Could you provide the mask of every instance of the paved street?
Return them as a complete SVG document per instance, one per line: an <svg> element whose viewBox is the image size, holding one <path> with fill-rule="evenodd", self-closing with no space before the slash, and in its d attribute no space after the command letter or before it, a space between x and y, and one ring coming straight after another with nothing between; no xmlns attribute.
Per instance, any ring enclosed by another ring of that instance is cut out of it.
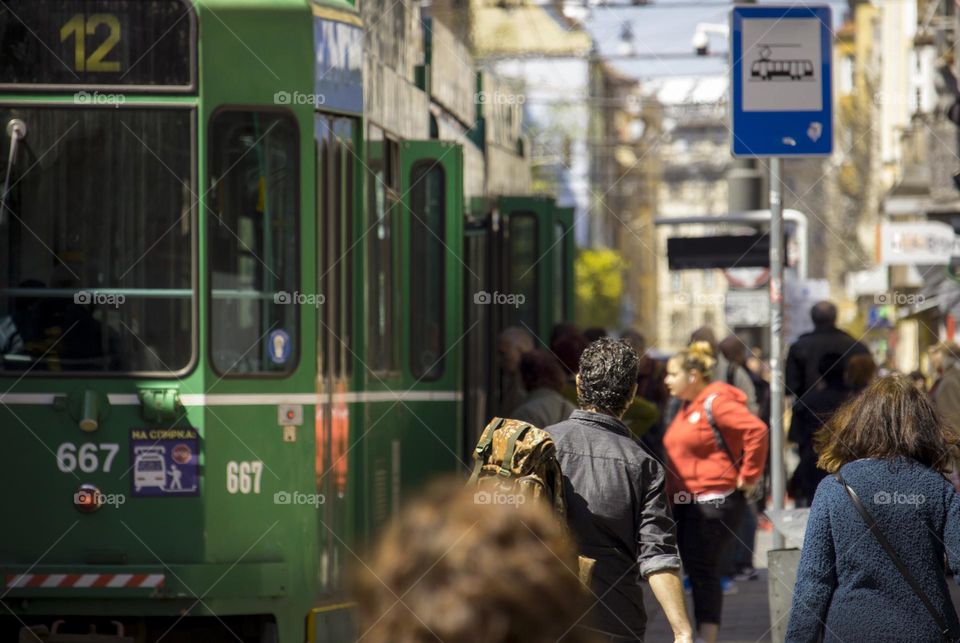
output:
<svg viewBox="0 0 960 643"><path fill-rule="evenodd" d="M771 533L767 531L757 531L757 553L755 560L759 574L758 580L737 583L737 593L724 596L723 621L720 633L720 641L724 643L758 643L772 641L767 586L766 556L771 544ZM673 640L670 629L649 587L645 587L645 598L649 619L646 639L647 643L668 643ZM949 584L955 608L960 612L960 587L951 578ZM692 617L692 604L688 593L688 604Z"/></svg>
<svg viewBox="0 0 960 643"><path fill-rule="evenodd" d="M758 570L759 576L756 580L736 583L737 593L724 596L723 619L720 636L721 641L734 643L757 643L761 641L770 641L770 621L768 604L766 558L772 543L772 532L761 529L757 531L756 553L754 563ZM647 631L647 642L656 643L672 641L671 631L651 591L645 587L645 603L650 618ZM692 616L692 600L687 593L688 605Z"/></svg>

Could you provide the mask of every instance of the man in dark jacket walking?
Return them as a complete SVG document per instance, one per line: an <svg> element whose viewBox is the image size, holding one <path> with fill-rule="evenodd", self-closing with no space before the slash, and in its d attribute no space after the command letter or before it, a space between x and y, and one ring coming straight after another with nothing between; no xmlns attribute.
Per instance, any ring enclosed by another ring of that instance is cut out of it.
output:
<svg viewBox="0 0 960 643"><path fill-rule="evenodd" d="M692 629L687 617L679 572L680 563L675 531L664 490L665 479L662 467L632 437L621 419L636 393L639 357L626 343L600 338L582 353L576 383L580 408L565 421L546 428L556 443L558 461L563 471L569 525L582 555L596 560L591 587L597 600L584 620L585 627L601 632L610 641L643 641L647 621L639 577L646 578L671 625L676 641L692 641Z"/></svg>
<svg viewBox="0 0 960 643"><path fill-rule="evenodd" d="M850 357L862 354L869 355L869 350L861 343L845 332L836 327L837 310L835 305L828 301L821 301L813 306L810 313L814 326L814 330L801 336L789 349L785 375L786 393L799 400L821 380L820 366L821 358L828 353L836 353L841 357L835 367L843 372Z"/></svg>

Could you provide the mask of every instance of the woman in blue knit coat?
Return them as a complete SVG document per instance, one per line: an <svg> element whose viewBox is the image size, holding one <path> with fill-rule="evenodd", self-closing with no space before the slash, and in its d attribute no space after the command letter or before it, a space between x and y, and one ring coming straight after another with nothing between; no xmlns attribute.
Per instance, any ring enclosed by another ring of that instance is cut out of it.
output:
<svg viewBox="0 0 960 643"><path fill-rule="evenodd" d="M954 637L960 636L960 624L950 599L944 565L945 555L955 573L960 572L960 497L945 477L958 437L944 425L924 393L915 388L907 376L893 375L875 381L863 394L844 405L818 435L819 467L831 472L838 471L862 502ZM831 474L818 485L807 525L786 638L790 642L840 641L845 642L934 642L944 640L937 623L866 524L842 484Z"/></svg>

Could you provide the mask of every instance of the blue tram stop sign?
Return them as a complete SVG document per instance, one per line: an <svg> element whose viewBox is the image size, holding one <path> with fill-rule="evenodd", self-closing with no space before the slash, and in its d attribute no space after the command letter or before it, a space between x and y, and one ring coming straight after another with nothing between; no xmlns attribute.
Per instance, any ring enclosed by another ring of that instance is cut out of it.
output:
<svg viewBox="0 0 960 643"><path fill-rule="evenodd" d="M736 157L806 157L829 156L833 150L832 93L832 44L831 11L829 6L786 6L752 5L733 7L731 14L731 74L732 154Z"/></svg>

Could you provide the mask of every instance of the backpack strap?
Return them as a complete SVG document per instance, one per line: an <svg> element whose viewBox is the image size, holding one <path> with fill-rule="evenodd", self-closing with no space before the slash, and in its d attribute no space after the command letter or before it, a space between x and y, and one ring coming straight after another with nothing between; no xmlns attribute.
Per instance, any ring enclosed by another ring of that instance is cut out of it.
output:
<svg viewBox="0 0 960 643"><path fill-rule="evenodd" d="M498 474L503 477L510 477L511 473L510 466L516 450L516 445L518 441L527 431L532 425L523 423L514 435L509 438Z"/></svg>
<svg viewBox="0 0 960 643"><path fill-rule="evenodd" d="M503 418L494 418L488 426L487 429L475 448L474 455L475 465L468 483L472 485L477 481L484 461L484 455L487 450L491 448L495 432L502 426L505 421Z"/></svg>
<svg viewBox="0 0 960 643"><path fill-rule="evenodd" d="M739 475L740 467L739 459L735 457L725 439L716 424L712 409L713 403L718 395L714 393L708 396L704 401L704 405L706 417L714 435L719 448L725 452L732 462L733 466Z"/></svg>
<svg viewBox="0 0 960 643"><path fill-rule="evenodd" d="M872 514L866 509L856 493L847 483L838 470L834 476L840 484L844 487L854 506L866 524L869 530L874 536L898 570L933 618L945 639L950 640L950 628L923 591L917 580L903 562L885 535L878 526Z"/></svg>

